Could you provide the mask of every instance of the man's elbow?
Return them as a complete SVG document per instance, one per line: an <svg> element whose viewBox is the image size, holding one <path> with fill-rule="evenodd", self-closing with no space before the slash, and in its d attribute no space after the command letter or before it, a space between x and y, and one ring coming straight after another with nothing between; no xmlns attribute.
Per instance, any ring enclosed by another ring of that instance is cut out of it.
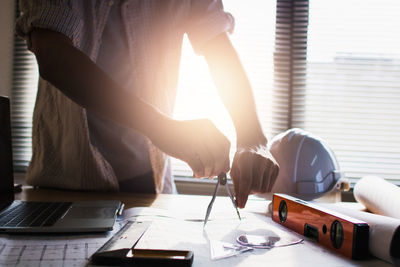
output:
<svg viewBox="0 0 400 267"><path fill-rule="evenodd" d="M60 65L58 61L64 56L63 47L65 47L65 42L64 38L68 38L62 35L60 39L60 34L52 31L46 30L36 29L31 33L32 47L32 51L35 55L39 69L39 73L42 78L50 82L54 79L54 76L58 70L59 65Z"/></svg>
<svg viewBox="0 0 400 267"><path fill-rule="evenodd" d="M39 71L39 75L44 79L49 81L50 79L51 81L51 72L52 66L50 58L41 50L43 49L37 49L34 53L36 57L37 62Z"/></svg>

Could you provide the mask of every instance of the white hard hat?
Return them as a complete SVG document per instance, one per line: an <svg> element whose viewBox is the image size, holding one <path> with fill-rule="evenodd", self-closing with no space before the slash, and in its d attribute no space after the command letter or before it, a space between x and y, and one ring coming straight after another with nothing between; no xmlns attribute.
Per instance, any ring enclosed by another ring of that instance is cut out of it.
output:
<svg viewBox="0 0 400 267"><path fill-rule="evenodd" d="M335 188L341 188L343 183L348 185L347 179L344 178L344 174L340 170L339 165L333 152L323 140L301 129L295 128L277 135L270 141L269 146L270 153L274 156L280 167L279 174L271 192L289 194L305 200L311 200L319 197Z"/></svg>

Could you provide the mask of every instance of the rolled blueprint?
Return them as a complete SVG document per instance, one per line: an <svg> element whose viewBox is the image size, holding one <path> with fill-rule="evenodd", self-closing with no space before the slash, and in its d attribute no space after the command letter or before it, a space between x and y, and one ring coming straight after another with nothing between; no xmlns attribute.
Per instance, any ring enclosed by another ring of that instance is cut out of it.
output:
<svg viewBox="0 0 400 267"><path fill-rule="evenodd" d="M357 201L362 204L370 211L376 214L392 217L400 219L400 188L393 184L379 177L375 176L365 176L357 182L354 188L354 196Z"/></svg>
<svg viewBox="0 0 400 267"><path fill-rule="evenodd" d="M369 250L372 255L376 257L399 266L400 266L400 220L397 219L365 212L344 207L336 204L320 203L318 202L317 204L324 207L363 221L369 224Z"/></svg>

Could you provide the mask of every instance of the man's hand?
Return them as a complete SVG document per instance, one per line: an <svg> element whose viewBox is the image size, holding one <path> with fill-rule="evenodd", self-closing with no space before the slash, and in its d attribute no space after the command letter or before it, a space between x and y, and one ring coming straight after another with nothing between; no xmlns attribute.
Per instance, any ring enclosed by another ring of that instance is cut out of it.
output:
<svg viewBox="0 0 400 267"><path fill-rule="evenodd" d="M229 140L207 119L178 121L174 120L165 120L160 126L160 131L149 136L153 143L163 151L171 156L182 160L189 164L193 171L194 177L213 177L218 175L222 172L228 172L230 168L229 156L230 144Z"/></svg>
<svg viewBox="0 0 400 267"><path fill-rule="evenodd" d="M237 204L239 208L244 208L249 194L270 192L279 172L279 166L272 155L270 154L265 145L254 146L238 147L237 151L234 157L231 171L231 175L234 185Z"/></svg>

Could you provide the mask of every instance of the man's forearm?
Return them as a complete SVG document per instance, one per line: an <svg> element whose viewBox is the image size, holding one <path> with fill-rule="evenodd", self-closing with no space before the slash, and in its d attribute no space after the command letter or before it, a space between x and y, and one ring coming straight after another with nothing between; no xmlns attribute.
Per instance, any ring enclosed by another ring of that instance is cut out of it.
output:
<svg viewBox="0 0 400 267"><path fill-rule="evenodd" d="M120 87L82 52L72 46L70 40L61 34L44 30L36 30L31 34L32 50L37 58L41 76L55 86L66 95L78 104L101 116L135 129L149 137L153 144L165 153L169 155L187 162L192 169L195 177L212 177L229 170L229 154L230 142L209 120L199 120L177 121L168 117L149 104Z"/></svg>
<svg viewBox="0 0 400 267"><path fill-rule="evenodd" d="M71 44L68 38L58 33L46 30L35 29L31 34L32 44L32 51L35 53L39 66L40 75L45 79L56 87L75 102L85 108L101 116L135 129L149 136L154 131L153 127L162 121L164 117L159 111L133 94L122 88L118 85L106 74L87 56Z"/></svg>
<svg viewBox="0 0 400 267"><path fill-rule="evenodd" d="M251 87L248 79L235 50L231 44L227 34L222 34L209 42L205 47L204 54L210 69L214 81L223 102L231 116L235 126L237 134L237 143L241 145L251 145L255 143L266 143L266 139L263 133L259 122L253 95Z"/></svg>

